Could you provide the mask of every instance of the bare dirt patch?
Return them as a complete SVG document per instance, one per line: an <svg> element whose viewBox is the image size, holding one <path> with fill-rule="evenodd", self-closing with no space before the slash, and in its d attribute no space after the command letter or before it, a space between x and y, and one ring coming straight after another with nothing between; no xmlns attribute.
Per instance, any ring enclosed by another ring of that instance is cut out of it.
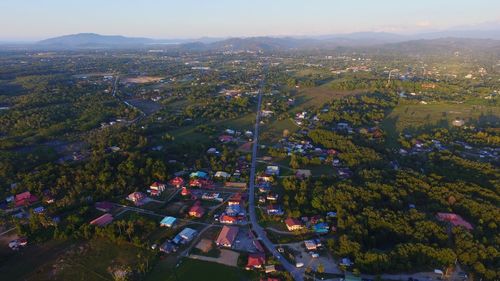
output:
<svg viewBox="0 0 500 281"><path fill-rule="evenodd" d="M196 255L190 255L189 257L193 259L203 260L206 261L213 262L226 265L236 267L237 265L237 261L240 253L225 249L221 249L220 251L220 255L218 258L208 257Z"/></svg>
<svg viewBox="0 0 500 281"><path fill-rule="evenodd" d="M127 83L141 84L158 82L163 79L163 77L153 76L142 76L138 77L130 77L123 80Z"/></svg>

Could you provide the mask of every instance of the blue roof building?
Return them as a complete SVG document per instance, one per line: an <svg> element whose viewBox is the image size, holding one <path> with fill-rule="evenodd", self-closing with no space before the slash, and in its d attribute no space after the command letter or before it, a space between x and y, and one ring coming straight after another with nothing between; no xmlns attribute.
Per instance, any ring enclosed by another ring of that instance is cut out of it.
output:
<svg viewBox="0 0 500 281"><path fill-rule="evenodd" d="M160 226L171 227L174 225L177 219L175 217L167 216L163 218L160 223Z"/></svg>
<svg viewBox="0 0 500 281"><path fill-rule="evenodd" d="M327 223L323 222L319 223L318 223L313 227L315 232L316 233L320 234L324 234L328 233L329 229L329 227Z"/></svg>
<svg viewBox="0 0 500 281"><path fill-rule="evenodd" d="M196 171L198 172L194 172L190 174L190 178L202 178L206 179L208 178L208 174L206 172L200 171Z"/></svg>

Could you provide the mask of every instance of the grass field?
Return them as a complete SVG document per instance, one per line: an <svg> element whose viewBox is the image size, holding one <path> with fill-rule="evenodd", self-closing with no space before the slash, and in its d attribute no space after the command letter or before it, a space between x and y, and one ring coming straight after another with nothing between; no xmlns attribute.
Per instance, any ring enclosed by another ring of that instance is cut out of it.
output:
<svg viewBox="0 0 500 281"><path fill-rule="evenodd" d="M500 118L500 107L493 106L489 106L482 104L467 103L459 104L442 102L427 104L420 104L403 101L398 104L386 118L382 123L382 127L386 132L389 138L393 140L396 139L400 132L407 131L412 132L416 132L435 127L439 127L446 128L451 126L451 122L457 118L465 119L466 123L477 124L489 123L498 125Z"/></svg>
<svg viewBox="0 0 500 281"><path fill-rule="evenodd" d="M164 267L162 272L153 272L145 278L148 281L174 281L178 280L201 281L209 280L228 281L258 280L258 276L257 273L239 268L231 267L215 263L189 259L183 259L178 268L174 271L174 267ZM157 265L161 267L161 264Z"/></svg>
<svg viewBox="0 0 500 281"><path fill-rule="evenodd" d="M137 268L137 264L139 260L138 254L146 255L145 250L128 243L124 243L119 245L105 240L91 240L88 244L70 249L61 257L53 268L57 268L55 276L57 280L114 280L108 271L108 267L119 265L127 265L134 269Z"/></svg>
<svg viewBox="0 0 500 281"><path fill-rule="evenodd" d="M238 130L252 130L255 122L255 118L256 116L254 112L251 113L247 114L246 114L234 119L224 120L225 121L212 122L214 126L215 125L230 128Z"/></svg>
<svg viewBox="0 0 500 281"><path fill-rule="evenodd" d="M0 265L0 274L2 280L46 280L42 278L44 272L39 269L46 264L52 262L73 242L69 241L52 240L42 244L30 245L18 252L12 252L8 259L2 261Z"/></svg>
<svg viewBox="0 0 500 281"><path fill-rule="evenodd" d="M300 128L289 118L285 118L287 119L279 120L275 119L266 124L261 127L261 134L260 138L261 144L266 144L270 145L274 144L283 137L283 133L285 129L289 131L290 135L295 132Z"/></svg>
<svg viewBox="0 0 500 281"><path fill-rule="evenodd" d="M297 106L293 110L300 110L304 109L308 107L317 107L322 105L335 99L339 99L347 96L360 94L366 91L361 90L347 91L335 90L331 88L330 83L326 83L322 85L315 87L301 89L295 96Z"/></svg>

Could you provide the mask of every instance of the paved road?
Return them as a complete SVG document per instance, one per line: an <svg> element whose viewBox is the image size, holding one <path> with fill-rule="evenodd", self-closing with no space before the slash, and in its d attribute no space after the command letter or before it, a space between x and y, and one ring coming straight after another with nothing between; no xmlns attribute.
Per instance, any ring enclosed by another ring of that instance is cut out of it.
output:
<svg viewBox="0 0 500 281"><path fill-rule="evenodd" d="M249 184L249 213L253 231L255 232L257 236L269 251L280 261L284 268L292 275L295 280L302 281L303 279L303 272L287 261L276 249L275 245L268 239L264 230L258 223L256 216L255 207L255 173L257 156L258 142L258 132L259 128L261 107L262 97L262 92L264 83L263 82L260 92L259 90L258 98L256 119L254 131L254 143L252 149L252 159L250 171Z"/></svg>

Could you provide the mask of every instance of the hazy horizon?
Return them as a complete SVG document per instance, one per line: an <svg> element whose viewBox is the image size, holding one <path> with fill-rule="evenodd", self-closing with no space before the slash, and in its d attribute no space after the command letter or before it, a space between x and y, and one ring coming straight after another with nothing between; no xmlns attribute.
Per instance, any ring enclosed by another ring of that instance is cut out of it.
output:
<svg viewBox="0 0 500 281"><path fill-rule="evenodd" d="M23 1L5 0L0 3L0 25L11 27L0 30L0 41L34 41L63 35L81 33L92 33L161 39L174 39L209 37L295 36L310 36L359 32L388 32L400 34L409 34L422 33L462 27L470 28L475 26L482 27L492 24L499 25L500 1L482 0L473 2L444 0L440 1L424 0L417 3L403 3L394 0L378 1L359 1L342 2L321 0L311 1L296 0L254 1L231 1L227 0L211 1L189 0L180 2L166 1L159 3L153 0L143 1L139 4L134 1L104 1L91 0L80 3L57 0L40 1L30 0Z"/></svg>

